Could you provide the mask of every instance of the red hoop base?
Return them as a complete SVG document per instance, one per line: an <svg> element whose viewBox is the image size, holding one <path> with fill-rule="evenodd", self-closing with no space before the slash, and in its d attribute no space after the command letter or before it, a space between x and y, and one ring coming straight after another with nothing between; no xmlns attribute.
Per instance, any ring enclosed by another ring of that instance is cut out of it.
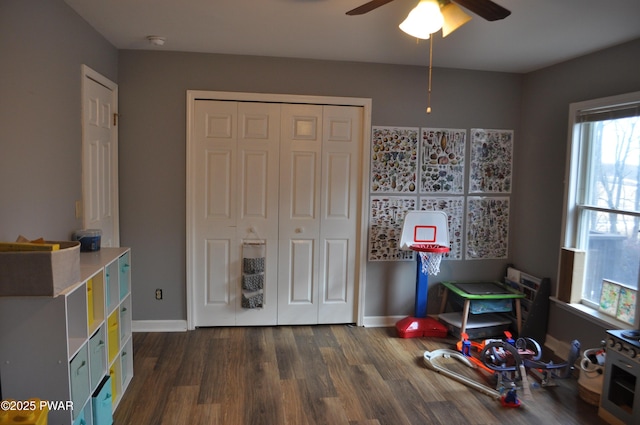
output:
<svg viewBox="0 0 640 425"><path fill-rule="evenodd" d="M449 247L441 245L435 244L415 244L408 246L411 250L419 252L440 253L446 253L450 251Z"/></svg>
<svg viewBox="0 0 640 425"><path fill-rule="evenodd" d="M397 333L400 338L427 337L434 337L443 338L447 336L448 328L437 320L430 317L422 318L413 317L409 316L396 322L396 329Z"/></svg>

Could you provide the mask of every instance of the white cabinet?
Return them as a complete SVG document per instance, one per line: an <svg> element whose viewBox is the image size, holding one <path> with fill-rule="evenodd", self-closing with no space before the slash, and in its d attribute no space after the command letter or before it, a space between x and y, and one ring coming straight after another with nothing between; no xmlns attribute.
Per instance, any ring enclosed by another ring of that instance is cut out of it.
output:
<svg viewBox="0 0 640 425"><path fill-rule="evenodd" d="M50 410L48 421L51 425L81 423L89 425L109 424L109 418L95 421L92 400L101 389L101 396L109 395L111 402L111 411L115 410L133 375L133 357L131 328L130 255L129 248L103 248L97 252L80 253L81 280L56 297L0 297L0 386L2 399L26 400L32 398L57 402L73 401L73 409ZM107 377L111 377L105 392L103 382Z"/></svg>

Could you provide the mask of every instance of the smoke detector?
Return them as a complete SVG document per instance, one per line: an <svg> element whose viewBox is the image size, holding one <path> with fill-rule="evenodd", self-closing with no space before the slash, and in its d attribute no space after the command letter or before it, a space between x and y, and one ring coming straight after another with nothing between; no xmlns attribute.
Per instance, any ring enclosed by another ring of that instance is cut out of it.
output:
<svg viewBox="0 0 640 425"><path fill-rule="evenodd" d="M164 37L153 35L149 35L151 36L147 36L147 41L148 39L149 43L155 46L162 46L165 44L166 38Z"/></svg>

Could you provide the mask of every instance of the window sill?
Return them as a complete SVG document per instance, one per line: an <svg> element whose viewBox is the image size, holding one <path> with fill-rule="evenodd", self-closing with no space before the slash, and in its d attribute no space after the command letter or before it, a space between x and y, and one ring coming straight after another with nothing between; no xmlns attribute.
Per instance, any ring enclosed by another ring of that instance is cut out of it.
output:
<svg viewBox="0 0 640 425"><path fill-rule="evenodd" d="M555 303L559 308L573 313L599 326L609 329L632 329L633 325L617 320L592 308L582 304L576 303L567 303L552 296L550 300Z"/></svg>

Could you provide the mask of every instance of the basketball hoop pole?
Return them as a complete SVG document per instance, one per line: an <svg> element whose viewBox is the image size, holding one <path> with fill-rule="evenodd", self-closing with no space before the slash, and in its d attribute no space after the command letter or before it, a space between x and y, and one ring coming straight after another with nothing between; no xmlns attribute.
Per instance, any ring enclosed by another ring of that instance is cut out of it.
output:
<svg viewBox="0 0 640 425"><path fill-rule="evenodd" d="M415 309L414 313L416 318L427 318L428 281L428 274L437 274L439 271L440 260L445 253L449 251L449 247L437 245L414 245L410 248L422 255L417 255L416 287L415 304ZM431 254L426 257L421 256L425 253Z"/></svg>
<svg viewBox="0 0 640 425"><path fill-rule="evenodd" d="M417 267L416 274L416 288L415 301L414 316L417 318L427 318L427 306L428 284L428 274L422 272L422 258L418 255Z"/></svg>
<svg viewBox="0 0 640 425"><path fill-rule="evenodd" d="M396 329L400 337L404 338L428 336L444 337L447 333L446 327L434 319L427 316L428 282L428 275L435 271L425 266L437 255L438 267L442 254L449 251L447 247L436 245L428 245L424 246L412 245L411 250L433 253L431 257L423 259L422 255L417 255L416 278L416 286L414 316L410 316L400 320L396 324Z"/></svg>

